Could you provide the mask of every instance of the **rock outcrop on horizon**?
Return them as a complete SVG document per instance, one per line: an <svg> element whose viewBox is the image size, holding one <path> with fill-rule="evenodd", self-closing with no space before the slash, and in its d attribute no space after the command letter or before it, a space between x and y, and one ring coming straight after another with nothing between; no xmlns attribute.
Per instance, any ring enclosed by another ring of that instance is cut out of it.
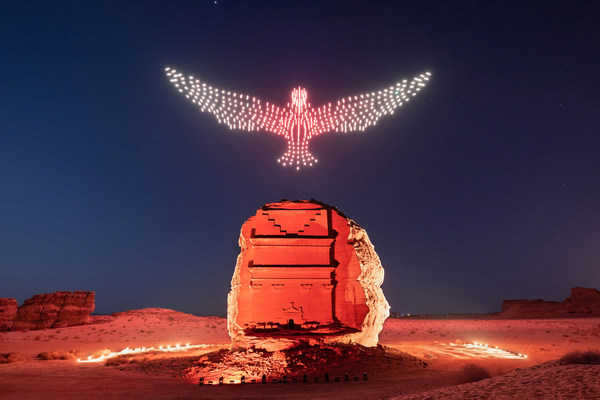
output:
<svg viewBox="0 0 600 400"><path fill-rule="evenodd" d="M17 308L18 303L13 299L0 299L0 331L5 330L16 331L63 327L83 324L87 322L91 313L95 307L94 298L96 293L89 291L60 291L58 292L36 295L24 302L21 306Z"/></svg>
<svg viewBox="0 0 600 400"><path fill-rule="evenodd" d="M0 332L9 330L12 326L17 312L18 307L18 303L15 299L11 298L0 298Z"/></svg>
<svg viewBox="0 0 600 400"><path fill-rule="evenodd" d="M389 306L380 287L383 281L384 271L365 230L334 207L313 200L283 201L265 205L243 224L239 241L241 251L237 261L228 298L228 328L234 347L254 347L274 350L293 347L302 343L325 342L357 343L366 346L377 346L378 336L389 313Z"/></svg>
<svg viewBox="0 0 600 400"><path fill-rule="evenodd" d="M576 287L571 290L570 296L562 302L549 301L545 301L541 299L531 300L526 300L522 299L516 300L504 300L502 303L502 312L497 315L502 318L551 318L568 317L591 316L600 316L600 293L597 289L589 288Z"/></svg>

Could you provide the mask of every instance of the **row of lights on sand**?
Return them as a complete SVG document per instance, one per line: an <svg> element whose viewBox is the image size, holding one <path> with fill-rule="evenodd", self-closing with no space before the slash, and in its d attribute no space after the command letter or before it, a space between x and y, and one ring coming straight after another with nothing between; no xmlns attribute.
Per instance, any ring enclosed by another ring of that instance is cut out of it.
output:
<svg viewBox="0 0 600 400"><path fill-rule="evenodd" d="M77 359L77 362L84 363L102 362L108 359L123 355L128 355L145 353L150 352L176 352L209 347L213 347L216 345L199 344L201 345L192 345L188 343L184 345L179 344L154 347L153 346L147 347L129 348L129 347L117 352L111 352L105 353L97 357L89 356L84 359Z"/></svg>
<svg viewBox="0 0 600 400"><path fill-rule="evenodd" d="M247 380L243 374L239 379L231 379L227 380L223 377L221 377L217 380L210 380L206 381L203 377L199 379L199 386L208 385L240 384L255 384L259 382L263 384L269 383L308 383L309 379L307 374L303 374L302 378L294 377L289 378L285 376L278 378L273 378L269 381L265 373L263 374L260 380L252 379ZM326 371L323 382L341 382L341 377L332 377ZM360 381L359 375L352 377L347 373L343 378L345 382L356 381ZM362 378L363 381L368 381L368 376L366 372L364 372ZM313 382L317 383L321 382L319 377L313 377Z"/></svg>

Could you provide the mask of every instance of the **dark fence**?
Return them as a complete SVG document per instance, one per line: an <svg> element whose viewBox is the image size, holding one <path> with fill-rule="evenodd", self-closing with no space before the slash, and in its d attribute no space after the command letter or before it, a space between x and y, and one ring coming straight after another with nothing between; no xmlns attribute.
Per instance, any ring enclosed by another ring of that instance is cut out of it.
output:
<svg viewBox="0 0 600 400"><path fill-rule="evenodd" d="M269 379L266 374L263 374L261 379L247 379L243 375L239 380L235 379L226 381L223 376L216 380L210 380L206 381L203 377L199 378L198 386L209 385L241 384L257 384L278 383L282 384L293 383L308 383L309 381L308 375L304 374L301 378L296 376L292 377L284 376ZM311 379L315 383L324 382L322 383L337 382L361 381L360 376L352 376L347 373L342 377L338 376L332 377L326 372L324 375L322 380L317 375ZM362 376L362 381L368 381L368 375L365 371Z"/></svg>

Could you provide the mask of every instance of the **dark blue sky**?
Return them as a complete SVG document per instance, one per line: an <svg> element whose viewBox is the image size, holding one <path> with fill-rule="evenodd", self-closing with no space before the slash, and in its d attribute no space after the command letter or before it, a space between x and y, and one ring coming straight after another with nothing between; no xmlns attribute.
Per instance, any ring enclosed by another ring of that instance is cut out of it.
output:
<svg viewBox="0 0 600 400"><path fill-rule="evenodd" d="M0 295L22 301L34 294L58 290L95 290L98 314L144 307L163 307L201 314L226 314L226 298L238 251L237 241L241 224L265 203L282 199L313 198L337 206L366 229L386 269L384 290L393 310L406 313L486 312L499 310L502 298L564 299L572 286L600 287L600 81L600 3L593 1L440 2L218 1L141 2L107 1L86 2L22 1L4 4L0 13ZM227 89L240 91L284 105L294 84L306 87L313 105L383 87L429 70L433 75L431 82L411 103L364 134L322 135L310 143L320 165L298 172L277 166L276 159L287 147L279 136L231 131L178 94L163 75L167 65Z"/></svg>

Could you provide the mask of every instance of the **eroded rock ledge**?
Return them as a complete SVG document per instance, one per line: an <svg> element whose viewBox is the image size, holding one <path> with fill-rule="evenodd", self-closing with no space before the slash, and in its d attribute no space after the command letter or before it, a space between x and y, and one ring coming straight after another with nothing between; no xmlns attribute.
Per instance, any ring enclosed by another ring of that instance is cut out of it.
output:
<svg viewBox="0 0 600 400"><path fill-rule="evenodd" d="M497 315L502 318L549 318L570 317L593 316L600 316L600 292L596 289L590 288L574 287L571 291L570 296L562 302L546 301L541 299L531 300L517 299L519 300L504 300L502 303L502 312Z"/></svg>
<svg viewBox="0 0 600 400"><path fill-rule="evenodd" d="M365 346L376 346L383 323L389 314L389 306L380 287L384 277L383 267L365 230L334 207L314 200L284 201L265 205L243 224L239 240L240 249L228 298L228 328L234 347L276 350L297 346L303 343L356 343Z"/></svg>
<svg viewBox="0 0 600 400"><path fill-rule="evenodd" d="M77 325L86 323L95 306L94 299L96 293L89 291L61 291L57 292L36 295L25 301L19 308L16 299L0 298L0 331L7 331L32 330L50 328L56 328Z"/></svg>

